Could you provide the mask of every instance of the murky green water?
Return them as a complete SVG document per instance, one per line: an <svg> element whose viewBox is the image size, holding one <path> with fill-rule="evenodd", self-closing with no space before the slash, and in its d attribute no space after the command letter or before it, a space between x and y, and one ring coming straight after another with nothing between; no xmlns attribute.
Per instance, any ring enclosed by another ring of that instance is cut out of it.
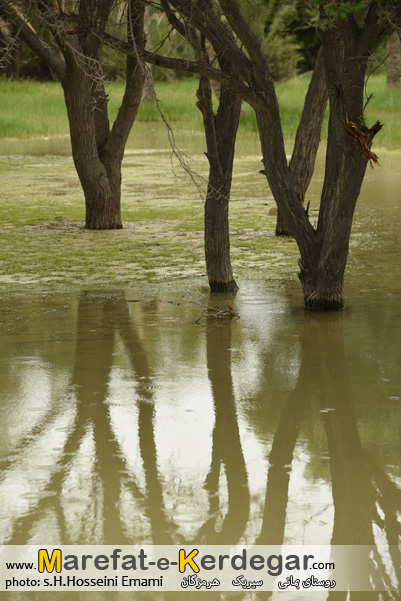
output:
<svg viewBox="0 0 401 601"><path fill-rule="evenodd" d="M144 285L124 290L24 290L3 286L0 299L0 462L0 542L8 544L180 544L252 544L399 544L401 521L401 305L399 216L401 212L399 154L388 155L382 171L369 172L356 217L346 284L347 310L330 316L304 313L297 284L244 279L236 297L209 296L195 283L154 286ZM401 582L401 553L397 553L380 566L369 565L373 578L393 588L391 599L401 599L393 584ZM204 311L195 301L210 305L233 305L241 317L235 320L198 319ZM73 596L92 599L118 599L123 592ZM176 598L177 594L146 594L145 599ZM35 595L11 593L9 599L36 599ZM270 599L292 600L292 595L276 592ZM380 599L365 592L350 599ZM316 195L320 184L318 174L311 193ZM346 594L335 593L336 598L346 600Z"/></svg>

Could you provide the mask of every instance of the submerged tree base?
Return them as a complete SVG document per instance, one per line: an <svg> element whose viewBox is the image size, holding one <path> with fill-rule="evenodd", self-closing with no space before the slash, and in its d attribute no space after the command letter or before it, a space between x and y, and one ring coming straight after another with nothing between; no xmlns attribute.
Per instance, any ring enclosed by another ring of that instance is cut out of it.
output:
<svg viewBox="0 0 401 601"><path fill-rule="evenodd" d="M344 298L332 297L321 297L313 294L306 297L305 295L304 299L305 309L307 310L319 312L334 311L339 311L344 309L345 305Z"/></svg>
<svg viewBox="0 0 401 601"><path fill-rule="evenodd" d="M211 292L223 293L230 292L235 292L239 290L239 288L235 281L236 280L232 280L228 282L209 282L209 284Z"/></svg>

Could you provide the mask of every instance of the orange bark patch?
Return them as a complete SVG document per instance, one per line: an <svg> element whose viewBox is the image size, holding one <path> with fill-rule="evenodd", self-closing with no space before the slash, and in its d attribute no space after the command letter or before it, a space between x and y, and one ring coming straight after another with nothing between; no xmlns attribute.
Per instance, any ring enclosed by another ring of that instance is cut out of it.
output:
<svg viewBox="0 0 401 601"><path fill-rule="evenodd" d="M355 123L349 121L347 115L344 121L343 119L343 123L347 132L353 137L363 153L369 160L373 161L380 166L377 155L371 151L366 142L366 139L362 132ZM375 134L382 128L382 123L381 125L379 121L375 126L376 128Z"/></svg>

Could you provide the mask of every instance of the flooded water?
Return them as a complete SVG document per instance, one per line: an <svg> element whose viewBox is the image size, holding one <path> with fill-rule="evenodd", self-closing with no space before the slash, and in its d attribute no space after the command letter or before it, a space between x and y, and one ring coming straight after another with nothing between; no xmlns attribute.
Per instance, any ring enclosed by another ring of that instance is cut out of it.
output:
<svg viewBox="0 0 401 601"><path fill-rule="evenodd" d="M366 563L373 581L392 591L386 598L375 593L312 595L312 599L400 599L401 573L401 374L400 191L399 154L388 154L382 171L368 172L354 226L346 290L348 308L342 313L316 315L303 312L298 284L242 278L240 292L234 296L210 295L194 283L153 286L145 284L123 290L11 288L3 285L0 301L0 464L0 531L3 544L293 544L377 545L377 555ZM202 306L234 306L241 318L216 320ZM237 594L234 598L288 600L295 597L283 592L263 595ZM75 593L75 599L118 599L124 593ZM10 600L42 598L32 593L8 593ZM143 599L175 599L177 594L147 593ZM318 171L311 194L317 196L321 180ZM380 549L389 545L395 550L380 559ZM215 601L232 597L208 592Z"/></svg>

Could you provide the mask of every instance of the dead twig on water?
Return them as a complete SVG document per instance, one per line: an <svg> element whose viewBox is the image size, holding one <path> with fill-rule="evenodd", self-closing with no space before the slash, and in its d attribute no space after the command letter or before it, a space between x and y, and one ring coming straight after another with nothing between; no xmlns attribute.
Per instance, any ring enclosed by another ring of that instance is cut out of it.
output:
<svg viewBox="0 0 401 601"><path fill-rule="evenodd" d="M240 316L236 310L232 307L227 305L225 309L218 306L214 307L209 306L193 301L189 301L190 303L198 305L202 307L207 310L194 322L201 325L201 320L204 318L213 317L217 320L221 320L225 318L234 319L234 318L239 320Z"/></svg>
<svg viewBox="0 0 401 601"><path fill-rule="evenodd" d="M213 317L217 320L221 320L225 318L234 319L239 319L240 317L239 313L231 306L226 306L226 309L219 306L215 307L212 307L195 301L189 300L188 303L196 305L202 307L205 311L194 323L201 325L201 320L204 318ZM179 306L182 304L180 302L161 300L163 299L156 299L161 303L171 304L174 305ZM126 302L144 302L139 299L134 299L133 300L129 300Z"/></svg>

